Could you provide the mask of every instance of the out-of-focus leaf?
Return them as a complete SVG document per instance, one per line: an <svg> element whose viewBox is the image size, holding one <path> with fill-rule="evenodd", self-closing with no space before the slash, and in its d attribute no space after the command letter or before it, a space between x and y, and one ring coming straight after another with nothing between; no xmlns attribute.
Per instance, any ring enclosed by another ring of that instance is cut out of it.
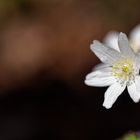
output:
<svg viewBox="0 0 140 140"><path fill-rule="evenodd" d="M117 140L140 140L135 134L131 133L129 134L128 134Z"/></svg>

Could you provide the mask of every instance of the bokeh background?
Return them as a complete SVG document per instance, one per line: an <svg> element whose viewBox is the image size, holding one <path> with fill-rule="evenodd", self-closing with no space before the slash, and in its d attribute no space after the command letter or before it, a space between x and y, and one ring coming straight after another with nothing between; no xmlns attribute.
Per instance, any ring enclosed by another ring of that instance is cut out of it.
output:
<svg viewBox="0 0 140 140"><path fill-rule="evenodd" d="M122 94L112 108L109 111L102 107L102 104L106 88L87 87L84 83L85 75L90 72L93 66L99 62L95 55L90 51L89 46L94 39L102 40L108 31L113 30L124 32L128 34L133 27L140 23L140 1L138 0L79 0L0 0L0 140L101 140L105 139L110 140L114 140L128 131L140 131L140 104L134 104L130 98L126 91Z"/></svg>

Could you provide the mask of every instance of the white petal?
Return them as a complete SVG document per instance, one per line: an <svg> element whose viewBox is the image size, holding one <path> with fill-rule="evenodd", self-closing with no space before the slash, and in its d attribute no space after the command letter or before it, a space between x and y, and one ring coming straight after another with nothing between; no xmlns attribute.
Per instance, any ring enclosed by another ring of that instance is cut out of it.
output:
<svg viewBox="0 0 140 140"><path fill-rule="evenodd" d="M133 101L137 103L138 102L140 98L140 94L137 90L136 88L136 84L133 82L131 85L127 86L128 92L130 96L133 100Z"/></svg>
<svg viewBox="0 0 140 140"><path fill-rule="evenodd" d="M138 25L131 31L130 36L130 43L132 44L132 48L136 51L134 52L139 52L140 50L140 25Z"/></svg>
<svg viewBox="0 0 140 140"><path fill-rule="evenodd" d="M135 59L136 57L136 62L135 60L136 66L139 70L140 68L140 53L138 53L134 56L136 56Z"/></svg>
<svg viewBox="0 0 140 140"><path fill-rule="evenodd" d="M114 76L112 76L110 72L111 71L111 67L110 69L108 68L106 69L105 67L105 69L94 71L90 73L86 76L85 83L86 84L90 86L103 87L109 86L110 85L114 83L115 81L116 83L116 78L115 80Z"/></svg>
<svg viewBox="0 0 140 140"><path fill-rule="evenodd" d="M138 74L135 78L136 89L140 97L140 76Z"/></svg>
<svg viewBox="0 0 140 140"><path fill-rule="evenodd" d="M118 44L118 39L119 33L114 31L112 31L108 33L105 37L103 42L108 46L118 51L119 52L120 52Z"/></svg>
<svg viewBox="0 0 140 140"><path fill-rule="evenodd" d="M128 38L127 37L124 33L120 33L118 38L118 42L120 50L121 53L128 58L132 58L133 60L134 57L134 53L132 49L129 44Z"/></svg>
<svg viewBox="0 0 140 140"><path fill-rule="evenodd" d="M91 49L96 55L103 63L112 64L112 62L113 62L117 59L121 59L121 54L115 50L111 48L105 46L101 43L100 42L95 40L93 43L93 45L92 43L90 47Z"/></svg>
<svg viewBox="0 0 140 140"><path fill-rule="evenodd" d="M99 64L97 64L93 69L93 71L98 70L105 69L106 68L110 68L111 66L112 65L101 63Z"/></svg>
<svg viewBox="0 0 140 140"><path fill-rule="evenodd" d="M117 82L115 83L109 87L105 93L103 106L107 108L107 109L111 108L114 103L120 95L125 89L126 88L126 84L122 85L124 86L121 85Z"/></svg>

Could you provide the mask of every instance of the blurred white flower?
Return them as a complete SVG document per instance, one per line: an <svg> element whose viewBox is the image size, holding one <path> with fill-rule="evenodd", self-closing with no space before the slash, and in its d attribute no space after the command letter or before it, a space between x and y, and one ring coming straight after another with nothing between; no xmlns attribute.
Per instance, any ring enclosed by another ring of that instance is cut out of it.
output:
<svg viewBox="0 0 140 140"><path fill-rule="evenodd" d="M134 102L138 102L140 99L140 86L137 84L140 84L140 79L139 72L140 64L138 60L140 57L138 54L138 52L140 45L140 41L138 41L138 36L140 36L140 27L137 27L138 30L133 30L130 36L131 37L130 42L128 41L127 36L123 33L112 32L107 35L104 41L106 45L104 45L98 41L94 41L91 45L91 49L101 61L102 63L96 66L91 73L86 76L85 83L90 86L97 86L99 87L110 86L105 93L103 105L105 107L108 109L112 107L112 106L119 96L125 89L127 87L128 92L130 96L133 100ZM139 29L139 33L137 32Z"/></svg>
<svg viewBox="0 0 140 140"><path fill-rule="evenodd" d="M131 47L135 53L136 53L140 52L140 25L137 25L130 33L129 38L129 42ZM103 41L106 45L110 47L119 51L118 40L118 38L119 32L115 31L112 31L108 33L105 37Z"/></svg>

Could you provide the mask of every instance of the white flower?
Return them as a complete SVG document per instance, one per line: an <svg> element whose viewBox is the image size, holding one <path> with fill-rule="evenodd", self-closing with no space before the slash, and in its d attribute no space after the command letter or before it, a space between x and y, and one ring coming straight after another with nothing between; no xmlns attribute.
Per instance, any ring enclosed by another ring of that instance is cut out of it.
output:
<svg viewBox="0 0 140 140"><path fill-rule="evenodd" d="M130 32L129 39L129 43L131 48L132 48L136 55L136 58L139 63L138 64L140 69L140 24L138 25ZM119 51L118 40L119 32L115 31L112 31L108 33L105 37L103 41L105 44L106 45L112 48L117 50L118 51Z"/></svg>
<svg viewBox="0 0 140 140"><path fill-rule="evenodd" d="M129 39L130 45L133 50L135 53L140 52L140 25L138 25L130 32ZM105 37L103 42L108 46L119 51L118 40L118 38L119 32L115 31L112 31L108 33Z"/></svg>
<svg viewBox="0 0 140 140"><path fill-rule="evenodd" d="M104 98L103 106L107 108L108 109L112 107L112 106L119 96L125 89L127 87L128 92L130 96L133 100L134 102L138 102L140 99L140 87L138 84L140 83L139 68L139 63L138 58L140 58L137 52L138 52L137 47L139 43L140 46L140 42L136 41L137 39L133 36L130 40L130 42L128 41L127 36L123 33L118 34L118 33L113 34L115 33L110 34L110 38L111 36L112 40L110 40L106 38L106 44L108 44L108 46L103 44L98 41L94 41L91 45L91 49L101 61L102 63L96 66L91 73L86 76L85 83L90 86L97 86L99 87L110 86L105 93ZM133 45L130 43L132 41Z"/></svg>

